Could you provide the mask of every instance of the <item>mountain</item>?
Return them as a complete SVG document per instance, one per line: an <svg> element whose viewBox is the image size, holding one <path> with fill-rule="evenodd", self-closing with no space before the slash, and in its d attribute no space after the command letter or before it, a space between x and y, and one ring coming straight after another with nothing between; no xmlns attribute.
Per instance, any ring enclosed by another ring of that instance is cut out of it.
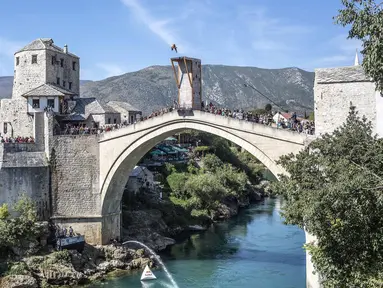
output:
<svg viewBox="0 0 383 288"><path fill-rule="evenodd" d="M0 77L0 99L5 98L9 98L12 96L13 78L12 76L7 76L3 77Z"/></svg>
<svg viewBox="0 0 383 288"><path fill-rule="evenodd" d="M298 68L270 69L264 69L252 67L242 67L218 65L204 65L202 73L203 89L203 100L211 101L219 106L233 109L238 108L248 109L257 107L262 108L270 101L252 88L244 87L244 83L250 84L282 108L291 111L296 111L301 114L313 110L313 95L314 73L305 71ZM171 66L152 66L141 70L109 78L99 81L81 81L81 97L96 97L99 101L104 102L112 100L125 101L142 110L145 115L152 111L172 104L177 95L177 90ZM0 77L0 98L9 97L12 84L12 77ZM277 106L271 103L274 108Z"/></svg>

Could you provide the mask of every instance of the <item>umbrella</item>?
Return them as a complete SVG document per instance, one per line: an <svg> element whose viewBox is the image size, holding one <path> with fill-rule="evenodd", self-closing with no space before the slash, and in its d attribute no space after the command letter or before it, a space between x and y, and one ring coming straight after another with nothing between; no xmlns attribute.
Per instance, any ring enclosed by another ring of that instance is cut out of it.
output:
<svg viewBox="0 0 383 288"><path fill-rule="evenodd" d="M164 140L167 141L177 141L177 139L173 137L168 137Z"/></svg>
<svg viewBox="0 0 383 288"><path fill-rule="evenodd" d="M162 151L158 150L154 150L149 153L152 155L165 155L166 153Z"/></svg>

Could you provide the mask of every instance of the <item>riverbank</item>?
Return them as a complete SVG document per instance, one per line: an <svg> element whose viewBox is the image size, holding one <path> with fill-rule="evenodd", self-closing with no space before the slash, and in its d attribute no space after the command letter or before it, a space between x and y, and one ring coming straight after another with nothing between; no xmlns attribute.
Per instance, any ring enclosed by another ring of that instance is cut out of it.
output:
<svg viewBox="0 0 383 288"><path fill-rule="evenodd" d="M8 269L5 276L0 279L0 288L4 288L21 287L25 288L74 286L88 284L96 280L101 281L106 277L108 273L118 269L127 270L142 269L147 265L152 268L155 264L151 255L143 249L132 249L120 246L116 247L112 245L100 246L96 246L86 245L83 251L80 253L74 250L52 251L41 251L38 255L22 257L17 261L10 261Z"/></svg>
<svg viewBox="0 0 383 288"><path fill-rule="evenodd" d="M306 261L305 252L302 248L305 242L304 232L296 226L284 225L279 213L282 200L267 198L261 201L239 211L238 215L227 220L213 223L207 230L177 239L177 243L158 253L180 288L209 288L213 287L226 288L238 287L245 288L264 288L287 287L306 288ZM115 279L108 279L104 283L91 285L92 288L143 288L140 278L141 273L133 270L127 274ZM158 279L151 283L151 287L171 287L165 272L161 269L152 270Z"/></svg>
<svg viewBox="0 0 383 288"><path fill-rule="evenodd" d="M157 194L143 191L130 199L132 206L123 206L122 216L123 230L122 241L137 240L144 243L156 251L161 251L176 243L175 239L182 235L186 235L205 230L213 224L222 221L229 219L237 215L241 209L249 207L252 204L262 201L267 195L266 191L269 185L269 181L264 181L251 187L247 196L238 201L235 197L226 197L223 202L218 204L212 218L206 217L206 215L196 215L181 206L176 204L169 198L159 199Z"/></svg>

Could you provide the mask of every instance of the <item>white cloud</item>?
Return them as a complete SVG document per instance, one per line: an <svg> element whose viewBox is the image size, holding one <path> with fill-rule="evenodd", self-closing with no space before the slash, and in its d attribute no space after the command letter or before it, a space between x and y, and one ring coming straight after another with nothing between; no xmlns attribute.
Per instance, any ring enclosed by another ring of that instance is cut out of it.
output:
<svg viewBox="0 0 383 288"><path fill-rule="evenodd" d="M241 7L238 12L238 18L245 23L249 30L249 36L253 39L251 42L251 47L258 52L267 52L271 51L274 53L278 51L282 52L295 50L298 48L297 39L301 39L306 34L313 30L311 27L289 23L288 21L275 17L269 16L267 9L260 7Z"/></svg>
<svg viewBox="0 0 383 288"><path fill-rule="evenodd" d="M170 47L174 42L178 46L179 50L183 52L183 53L187 53L188 49L187 45L180 38L175 31L169 28L169 24L174 22L174 19L170 18L164 19L157 19L151 15L150 11L147 9L136 0L121 0L123 4L129 8L137 19L137 20L142 22L145 25L156 35L166 43ZM188 14L185 14L184 17L188 17Z"/></svg>

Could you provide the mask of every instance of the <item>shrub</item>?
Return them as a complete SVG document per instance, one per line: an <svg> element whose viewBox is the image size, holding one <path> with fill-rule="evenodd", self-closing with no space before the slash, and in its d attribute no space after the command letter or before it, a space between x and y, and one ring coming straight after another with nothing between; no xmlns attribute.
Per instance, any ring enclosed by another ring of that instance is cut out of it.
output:
<svg viewBox="0 0 383 288"><path fill-rule="evenodd" d="M19 199L13 207L13 210L15 214L15 217L11 217L11 214L8 210L8 206L2 205L0 209L0 249L7 250L11 247L16 247L21 246L23 241L35 240L40 233L40 229L36 226L37 218L37 214L35 206L31 199L30 199L24 195Z"/></svg>

